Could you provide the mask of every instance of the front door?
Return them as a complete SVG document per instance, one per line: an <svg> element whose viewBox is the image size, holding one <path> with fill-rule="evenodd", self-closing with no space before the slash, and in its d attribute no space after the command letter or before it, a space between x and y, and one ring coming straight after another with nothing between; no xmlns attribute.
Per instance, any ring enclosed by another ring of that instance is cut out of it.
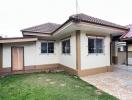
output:
<svg viewBox="0 0 132 100"><path fill-rule="evenodd" d="M24 61L23 56L23 49L24 51L23 47L12 47L12 71L16 71L23 70L24 65L23 61L24 63L23 59Z"/></svg>

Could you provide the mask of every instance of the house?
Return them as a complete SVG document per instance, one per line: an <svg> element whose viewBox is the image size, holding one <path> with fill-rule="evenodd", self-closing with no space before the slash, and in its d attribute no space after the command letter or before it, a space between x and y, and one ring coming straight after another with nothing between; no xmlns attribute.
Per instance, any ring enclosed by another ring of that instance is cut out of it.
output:
<svg viewBox="0 0 132 100"><path fill-rule="evenodd" d="M126 64L128 65L132 65L132 25L131 24L126 26L129 28L129 31L123 34L120 38L122 40L125 42L126 42L127 46L126 44L126 53L125 51L126 57Z"/></svg>
<svg viewBox="0 0 132 100"><path fill-rule="evenodd" d="M113 37L115 37L121 35L124 33L128 32L129 28L124 26L119 25L106 21L96 18L83 14L74 14L76 15L71 15L68 20L61 25L53 23L47 23L40 25L28 28L21 30L23 37L17 38L4 38L0 39L0 60L1 72L17 72L21 71L26 72L33 70L35 71L55 68L59 67L63 68L68 72L72 74L75 74L79 76L90 75L105 72L111 71L113 62L112 62L115 57L116 57L113 44L114 44Z"/></svg>

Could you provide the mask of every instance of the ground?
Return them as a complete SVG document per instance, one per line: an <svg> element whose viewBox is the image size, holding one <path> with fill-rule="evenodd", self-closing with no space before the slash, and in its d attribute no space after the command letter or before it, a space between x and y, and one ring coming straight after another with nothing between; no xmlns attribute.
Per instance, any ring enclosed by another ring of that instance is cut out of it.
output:
<svg viewBox="0 0 132 100"><path fill-rule="evenodd" d="M120 66L121 68L117 68L113 70L115 71L111 72L103 73L95 75L82 77L81 79L82 79L87 82L106 92L110 94L115 96L121 100L132 100L132 70L125 70L123 66L123 69L122 68L122 66Z"/></svg>
<svg viewBox="0 0 132 100"><path fill-rule="evenodd" d="M64 73L34 73L30 74L27 74L15 75L3 77L0 78L0 100L117 100L116 98L108 94L103 92L104 91L99 90L93 86L83 81L76 76L71 76L67 75Z"/></svg>

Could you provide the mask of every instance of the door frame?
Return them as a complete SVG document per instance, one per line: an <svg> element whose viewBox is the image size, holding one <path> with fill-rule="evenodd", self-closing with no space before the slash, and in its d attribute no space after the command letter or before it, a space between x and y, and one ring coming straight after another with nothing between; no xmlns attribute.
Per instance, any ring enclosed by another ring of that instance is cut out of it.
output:
<svg viewBox="0 0 132 100"><path fill-rule="evenodd" d="M11 46L11 72L17 72L13 70L13 48L22 48L23 50L23 69L21 70L17 70L20 71L24 71L25 70L24 61L24 46Z"/></svg>

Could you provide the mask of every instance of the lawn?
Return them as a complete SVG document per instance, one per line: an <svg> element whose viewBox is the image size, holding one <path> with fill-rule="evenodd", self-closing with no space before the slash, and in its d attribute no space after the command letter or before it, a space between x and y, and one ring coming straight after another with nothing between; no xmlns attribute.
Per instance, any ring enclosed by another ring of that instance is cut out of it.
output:
<svg viewBox="0 0 132 100"><path fill-rule="evenodd" d="M13 75L0 78L0 100L117 100L116 98L110 95L99 90L93 86L83 81L77 77L75 76L71 76L67 75L64 73L33 73L31 74Z"/></svg>

